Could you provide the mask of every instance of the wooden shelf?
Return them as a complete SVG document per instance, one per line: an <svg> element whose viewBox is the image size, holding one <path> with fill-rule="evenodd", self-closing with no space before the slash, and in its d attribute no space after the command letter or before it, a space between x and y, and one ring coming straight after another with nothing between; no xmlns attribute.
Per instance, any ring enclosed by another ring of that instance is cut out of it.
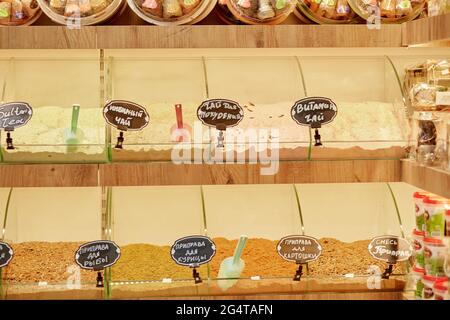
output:
<svg viewBox="0 0 450 320"><path fill-rule="evenodd" d="M364 25L331 25L327 26L311 25L246 26L208 25L162 27L147 25L133 25L129 26L89 26L78 29L69 29L63 26L35 26L16 28L0 28L0 49L103 49L126 48L282 48L317 47L402 47L402 27L398 25L385 25L379 30L370 30Z"/></svg>
<svg viewBox="0 0 450 320"><path fill-rule="evenodd" d="M66 187L97 186L99 185L98 174L99 169L97 164L79 165L81 164L61 165L53 165L49 164L37 165L33 165L0 165L0 187Z"/></svg>
<svg viewBox="0 0 450 320"><path fill-rule="evenodd" d="M429 18L416 20L403 24L403 45L407 46L425 44L430 42L446 40L450 41L450 14L443 15ZM450 42L448 42L446 46L450 46Z"/></svg>
<svg viewBox="0 0 450 320"><path fill-rule="evenodd" d="M432 192L450 199L450 172L434 168L429 167L421 166L414 162L407 160L402 160L401 169L402 167L401 181L403 181L430 192Z"/></svg>
<svg viewBox="0 0 450 320"><path fill-rule="evenodd" d="M204 164L178 165L167 162L97 164L23 165L0 165L0 187L57 187L98 186L135 186L158 185L189 185L212 184L259 184L294 183L327 183L350 182L373 182L400 181L401 172L400 161L396 160L341 160L337 161L288 161L279 163L279 169L276 175L260 175L261 164L238 164L210 165Z"/></svg>

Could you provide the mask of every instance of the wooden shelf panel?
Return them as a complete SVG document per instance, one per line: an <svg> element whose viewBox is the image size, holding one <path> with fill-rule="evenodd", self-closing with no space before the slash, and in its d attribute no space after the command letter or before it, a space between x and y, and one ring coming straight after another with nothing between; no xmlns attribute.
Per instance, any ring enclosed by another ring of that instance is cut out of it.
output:
<svg viewBox="0 0 450 320"><path fill-rule="evenodd" d="M289 183L307 183L364 182L399 181L401 169L399 161L395 160L346 160L342 161L318 161L310 162L302 161L280 162L278 174L272 175L260 175L261 164L242 164L206 165L202 164L182 165L177 165L170 163L135 163L109 164L100 166L100 180L102 184L109 186L170 185L231 184L266 184Z"/></svg>
<svg viewBox="0 0 450 320"><path fill-rule="evenodd" d="M261 184L294 183L340 183L363 182L391 182L402 181L437 194L450 198L450 173L443 170L421 166L407 160L342 160L338 161L294 161L280 162L278 173L274 175L260 175L261 164L241 164L211 165L202 164L180 165L165 162L143 163L87 164L0 165L0 187L65 187L88 186L190 185L211 184Z"/></svg>
<svg viewBox="0 0 450 320"><path fill-rule="evenodd" d="M261 175L261 168L267 167L259 164L238 164L210 165L204 164L178 165L167 162L141 163L91 164L31 165L0 165L0 187L65 187L88 186L119 186L174 185L227 184L262 184L295 183L379 182L394 181L400 181L401 169L399 160L343 160L341 161L302 161L280 162L278 173L274 175Z"/></svg>
<svg viewBox="0 0 450 320"><path fill-rule="evenodd" d="M401 181L411 184L417 187L425 190L445 197L450 199L450 172L434 168L429 167L421 166L414 162L407 160L402 160L402 168Z"/></svg>
<svg viewBox="0 0 450 320"><path fill-rule="evenodd" d="M34 26L19 28L0 28L0 49L103 49L126 48L281 48L316 47L400 47L402 44L401 25L385 25L379 30L370 30L364 25L330 25L326 26L312 25L245 26L211 25L178 26L162 27L147 25L131 25L129 26L89 26L78 29L69 29L63 26Z"/></svg>
<svg viewBox="0 0 450 320"><path fill-rule="evenodd" d="M403 24L403 45L406 46L422 44L435 41L450 40L450 13L448 14L424 19L420 19L409 22Z"/></svg>
<svg viewBox="0 0 450 320"><path fill-rule="evenodd" d="M71 165L0 165L0 187L60 187L97 186L98 184L98 164L83 165L73 164Z"/></svg>

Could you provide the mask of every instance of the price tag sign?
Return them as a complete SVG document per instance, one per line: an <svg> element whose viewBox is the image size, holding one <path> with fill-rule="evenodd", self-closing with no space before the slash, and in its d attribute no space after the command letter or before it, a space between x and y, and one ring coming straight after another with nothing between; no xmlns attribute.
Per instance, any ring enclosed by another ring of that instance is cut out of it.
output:
<svg viewBox="0 0 450 320"><path fill-rule="evenodd" d="M175 241L171 248L171 256L175 263L182 266L186 266L195 268L212 260L216 253L216 247L213 241L209 238L205 236L195 235L182 238Z"/></svg>
<svg viewBox="0 0 450 320"><path fill-rule="evenodd" d="M14 254L13 250L10 246L10 245L4 242L0 242L0 268L7 266L12 259Z"/></svg>
<svg viewBox="0 0 450 320"><path fill-rule="evenodd" d="M314 261L318 259L322 252L322 247L317 239L308 236L298 235L291 235L283 238L278 242L277 247L277 252L284 260L297 263L298 264L303 264Z"/></svg>
<svg viewBox="0 0 450 320"><path fill-rule="evenodd" d="M146 127L149 123L150 119L149 115L144 107L132 102L123 100L112 100L105 105L103 109L103 115L107 123L112 126L122 131L139 131Z"/></svg>
<svg viewBox="0 0 450 320"><path fill-rule="evenodd" d="M75 255L75 260L78 265L82 268L87 270L91 270L98 271L111 266L115 264L119 260L121 253L121 251L118 245L111 241L103 240L99 240L86 243L80 246Z"/></svg>
<svg viewBox="0 0 450 320"><path fill-rule="evenodd" d="M405 239L397 236L387 235L379 236L372 239L368 246L368 250L372 257L378 260L385 262L389 264L395 264L395 263L408 260L412 254L412 247L410 243Z"/></svg>
<svg viewBox="0 0 450 320"><path fill-rule="evenodd" d="M231 100L223 99L211 99L205 101L198 107L197 112L197 116L200 121L205 125L217 128L220 130L224 130L229 127L233 127L239 124L242 120L244 116L244 112L242 107L236 102Z"/></svg>
<svg viewBox="0 0 450 320"><path fill-rule="evenodd" d="M322 125L327 124L333 121L337 114L337 106L331 99L324 97L308 97L297 101L294 105L291 110L291 115L293 120L297 122L299 125L308 126L312 128L320 128Z"/></svg>
<svg viewBox="0 0 450 320"><path fill-rule="evenodd" d="M32 107L28 103L22 102L8 102L10 103L0 104L0 130L11 131L22 126L26 125L31 118L33 114Z"/></svg>

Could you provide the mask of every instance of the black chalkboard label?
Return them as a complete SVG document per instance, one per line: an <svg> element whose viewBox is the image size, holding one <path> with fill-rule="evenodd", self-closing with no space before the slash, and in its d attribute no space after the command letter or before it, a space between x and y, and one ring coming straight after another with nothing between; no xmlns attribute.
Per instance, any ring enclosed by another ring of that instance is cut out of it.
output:
<svg viewBox="0 0 450 320"><path fill-rule="evenodd" d="M149 123L150 119L149 115L144 107L132 102L123 100L112 100L105 105L103 110L103 114L105 119L107 123L116 128L122 131L139 131L146 127Z"/></svg>
<svg viewBox="0 0 450 320"><path fill-rule="evenodd" d="M383 236L379 236L372 239L368 246L369 253L373 256L372 257L378 260L386 262L390 264L395 264L396 262L407 261L412 254L412 245L405 239L397 236L387 235Z"/></svg>
<svg viewBox="0 0 450 320"><path fill-rule="evenodd" d="M203 264L207 263L212 260L216 252L216 247L213 241L209 238L205 236L195 235L193 236L189 236L176 240L171 249L171 255L173 260L179 265L192 267L196 267Z"/></svg>
<svg viewBox="0 0 450 320"><path fill-rule="evenodd" d="M291 110L291 115L294 121L296 121L299 125L308 126L312 128L319 128L323 125L329 123L334 120L337 114L337 106L331 99L323 97L308 97L297 101L294 105Z"/></svg>
<svg viewBox="0 0 450 320"><path fill-rule="evenodd" d="M75 261L80 267L84 269L98 271L111 266L115 264L120 257L121 253L120 249L118 245L111 241L103 240L99 240L86 243L80 246L75 255Z"/></svg>
<svg viewBox="0 0 450 320"><path fill-rule="evenodd" d="M26 125L31 118L33 114L32 107L28 103L22 102L11 102L0 105L0 130L11 131L22 126Z"/></svg>
<svg viewBox="0 0 450 320"><path fill-rule="evenodd" d="M244 116L244 112L242 107L236 102L231 100L223 99L212 99L204 101L198 108L197 111L197 116L200 121L205 125L217 128L220 130L225 130L226 128L236 126L242 120Z"/></svg>
<svg viewBox="0 0 450 320"><path fill-rule="evenodd" d="M293 262L300 264L304 264L308 262L314 261L318 259L322 252L322 248L318 240L312 237L300 235L293 235L284 237L278 242L277 246L277 250L279 254L283 259L288 261Z"/></svg>
<svg viewBox="0 0 450 320"><path fill-rule="evenodd" d="M3 267L7 266L12 259L14 254L13 250L8 244L4 242L0 242L0 268Z"/></svg>

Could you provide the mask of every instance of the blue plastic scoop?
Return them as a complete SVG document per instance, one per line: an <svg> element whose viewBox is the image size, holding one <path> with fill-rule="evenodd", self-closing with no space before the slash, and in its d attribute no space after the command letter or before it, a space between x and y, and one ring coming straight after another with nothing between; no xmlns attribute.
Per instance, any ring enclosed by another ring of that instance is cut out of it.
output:
<svg viewBox="0 0 450 320"><path fill-rule="evenodd" d="M220 266L218 277L220 279L231 279L229 280L218 280L218 285L223 291L227 290L233 286L238 280L242 272L245 267L245 262L241 258L244 249L247 241L247 236L242 235L239 240L237 245L233 256L223 260Z"/></svg>

